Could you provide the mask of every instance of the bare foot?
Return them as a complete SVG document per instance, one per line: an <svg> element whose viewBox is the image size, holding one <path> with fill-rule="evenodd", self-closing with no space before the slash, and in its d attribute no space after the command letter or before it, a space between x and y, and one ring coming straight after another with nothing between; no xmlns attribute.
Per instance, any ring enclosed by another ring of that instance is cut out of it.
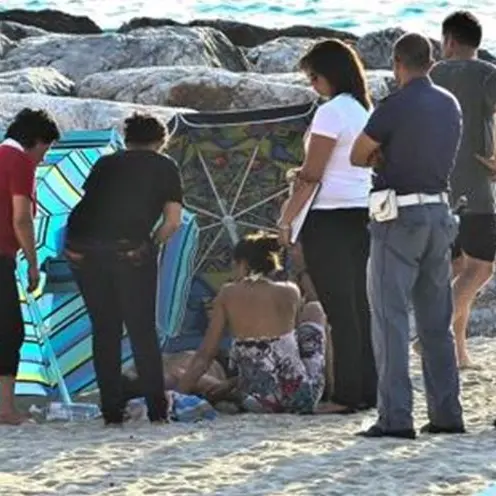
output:
<svg viewBox="0 0 496 496"><path fill-rule="evenodd" d="M0 424L7 425L19 425L27 421L28 417L14 410L15 411L10 411L0 412Z"/></svg>
<svg viewBox="0 0 496 496"><path fill-rule="evenodd" d="M314 412L316 414L347 414L354 413L357 411L352 408L345 405L341 405L333 402L327 403L322 403L317 406Z"/></svg>
<svg viewBox="0 0 496 496"><path fill-rule="evenodd" d="M459 370L482 370L482 368L479 364L475 364L470 358L468 355L460 359L458 359L458 366Z"/></svg>

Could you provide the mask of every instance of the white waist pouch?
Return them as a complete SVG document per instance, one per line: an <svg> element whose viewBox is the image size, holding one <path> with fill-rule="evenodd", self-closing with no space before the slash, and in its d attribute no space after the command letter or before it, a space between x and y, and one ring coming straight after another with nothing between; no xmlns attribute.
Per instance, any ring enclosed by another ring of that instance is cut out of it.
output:
<svg viewBox="0 0 496 496"><path fill-rule="evenodd" d="M396 219L398 216L398 206L396 192L390 189L372 192L369 197L369 215L371 219L377 222L384 222Z"/></svg>

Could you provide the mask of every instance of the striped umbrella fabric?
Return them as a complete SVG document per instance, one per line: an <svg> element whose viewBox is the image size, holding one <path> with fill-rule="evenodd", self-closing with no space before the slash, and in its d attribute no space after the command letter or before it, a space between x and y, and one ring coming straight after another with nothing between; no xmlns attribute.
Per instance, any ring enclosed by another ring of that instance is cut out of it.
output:
<svg viewBox="0 0 496 496"><path fill-rule="evenodd" d="M27 284L25 278L25 262L21 254L18 260L18 285L20 290L22 311L26 330L26 339L21 351L21 360L16 387L16 395L58 396L57 377L49 361L48 343L56 354L58 365L70 395L84 390L94 385L91 344L91 326L83 300L75 285L64 291L57 291L57 281L53 281L51 272L44 274L40 288L34 295L34 304L28 304L24 289ZM36 169L38 207L35 222L35 232L38 258L40 262L55 261L45 266L52 267L57 262L68 269L62 255L65 227L69 213L82 197L82 186L92 167L99 157L123 148L123 141L115 130L94 131L76 131L68 133L47 153L44 163ZM131 355L128 339L123 336L123 362L128 361ZM47 345L41 339L37 311L48 333ZM47 291L51 286L54 291Z"/></svg>

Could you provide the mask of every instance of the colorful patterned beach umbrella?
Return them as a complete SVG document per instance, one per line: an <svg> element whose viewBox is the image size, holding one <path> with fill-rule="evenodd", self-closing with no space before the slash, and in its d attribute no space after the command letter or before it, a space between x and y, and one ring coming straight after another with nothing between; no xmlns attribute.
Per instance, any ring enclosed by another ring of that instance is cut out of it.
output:
<svg viewBox="0 0 496 496"><path fill-rule="evenodd" d="M211 113L178 114L169 123L171 138L168 151L178 162L186 190L185 200L187 207L197 215L200 234L199 245L194 266L195 277L189 301L184 334L196 334L203 331L208 321L208 310L212 300L221 284L231 277L231 255L233 246L245 233L258 230L274 231L281 204L287 196L286 172L290 168L300 166L303 159L302 139L317 105L311 104L251 111Z"/></svg>

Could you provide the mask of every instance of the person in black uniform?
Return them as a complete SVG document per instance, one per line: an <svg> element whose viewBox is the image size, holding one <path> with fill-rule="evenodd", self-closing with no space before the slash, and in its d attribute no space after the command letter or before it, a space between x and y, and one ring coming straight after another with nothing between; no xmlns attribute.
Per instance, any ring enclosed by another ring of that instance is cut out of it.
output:
<svg viewBox="0 0 496 496"><path fill-rule="evenodd" d="M179 172L173 159L159 153L165 143L166 131L163 125L151 115L135 114L125 121L125 137L126 149L100 158L94 166L84 185L84 196L69 216L66 238L66 254L86 304L92 324L94 365L101 398L101 406L105 424L122 424L121 339L124 327L129 335L137 371L147 403L149 420L154 422L167 420L168 405L165 396L161 357L155 324L156 287L157 283L157 243L165 243L180 226L183 194Z"/></svg>

